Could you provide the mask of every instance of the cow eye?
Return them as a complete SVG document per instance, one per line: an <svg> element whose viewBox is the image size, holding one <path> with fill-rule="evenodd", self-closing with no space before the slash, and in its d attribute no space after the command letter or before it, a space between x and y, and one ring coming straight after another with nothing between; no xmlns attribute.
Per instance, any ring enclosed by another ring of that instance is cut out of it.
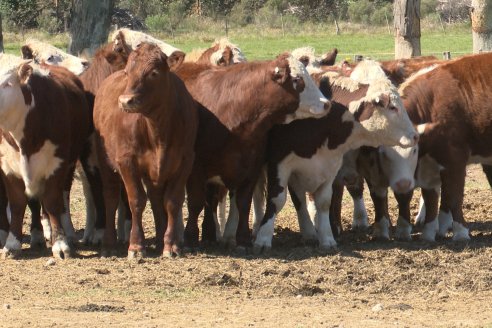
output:
<svg viewBox="0 0 492 328"><path fill-rule="evenodd" d="M413 148L412 154L416 154L417 150L416 147L414 150Z"/></svg>
<svg viewBox="0 0 492 328"><path fill-rule="evenodd" d="M390 105L389 110L391 111L398 112L398 108L396 106L392 105Z"/></svg>
<svg viewBox="0 0 492 328"><path fill-rule="evenodd" d="M153 70L151 71L149 76L152 78L156 78L159 74L159 72L157 70Z"/></svg>
<svg viewBox="0 0 492 328"><path fill-rule="evenodd" d="M54 61L54 57L52 55L48 57L47 61L50 62Z"/></svg>

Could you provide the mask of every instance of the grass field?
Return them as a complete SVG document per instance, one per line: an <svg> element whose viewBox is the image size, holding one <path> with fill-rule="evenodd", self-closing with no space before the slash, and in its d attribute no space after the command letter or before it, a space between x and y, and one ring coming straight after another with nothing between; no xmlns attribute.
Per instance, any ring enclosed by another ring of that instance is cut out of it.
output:
<svg viewBox="0 0 492 328"><path fill-rule="evenodd" d="M319 54L326 52L335 47L339 49L339 58L352 58L354 54L360 54L377 59L393 59L394 47L394 37L386 27L366 27L342 26L342 34L336 35L333 31L333 25L319 25L315 27L310 26L305 28L289 29L284 36L281 30L263 29L254 26L228 31L229 38L235 43L240 46L249 60L271 58L285 51L304 46L313 46ZM429 25L423 27L421 39L422 54L441 56L443 51L451 51L453 57L472 52L472 40L470 27L463 25L445 26ZM223 31L219 30L206 32L197 30L180 34L173 38L168 35L156 33L151 34L187 52L195 48L208 48L213 40L224 35ZM39 32L30 32L24 35L8 33L4 34L5 49L7 53L18 53L22 42L29 37L35 37L46 41L62 49L67 49L68 35L49 35Z"/></svg>

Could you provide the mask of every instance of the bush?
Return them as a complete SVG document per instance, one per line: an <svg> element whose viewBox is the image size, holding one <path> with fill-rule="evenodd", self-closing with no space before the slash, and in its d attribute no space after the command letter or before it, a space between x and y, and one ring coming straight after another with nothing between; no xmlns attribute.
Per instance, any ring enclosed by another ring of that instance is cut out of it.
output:
<svg viewBox="0 0 492 328"><path fill-rule="evenodd" d="M22 29L26 29L33 28L37 27L37 23L38 11L36 0L0 0L0 9L5 16L8 27L15 30Z"/></svg>
<svg viewBox="0 0 492 328"><path fill-rule="evenodd" d="M146 26L148 27L150 31L155 31L153 32L160 31L164 31L169 32L170 28L170 24L169 19L167 15L154 15L152 16L148 16L145 21Z"/></svg>
<svg viewBox="0 0 492 328"><path fill-rule="evenodd" d="M351 22L369 24L371 16L375 9L374 4L368 0L361 0L359 1L355 1L350 3L348 7L348 17Z"/></svg>
<svg viewBox="0 0 492 328"><path fill-rule="evenodd" d="M387 23L387 19L390 25L393 20L393 8L392 4L387 4L377 9L372 13L372 14L370 18L371 23L379 25L383 25Z"/></svg>
<svg viewBox="0 0 492 328"><path fill-rule="evenodd" d="M54 34L62 32L64 27L63 22L59 21L54 13L46 12L43 11L39 17L38 17L37 21L39 28L46 32L50 34Z"/></svg>
<svg viewBox="0 0 492 328"><path fill-rule="evenodd" d="M421 17L423 18L436 13L438 2L437 0L421 0L421 7L420 5L421 13Z"/></svg>

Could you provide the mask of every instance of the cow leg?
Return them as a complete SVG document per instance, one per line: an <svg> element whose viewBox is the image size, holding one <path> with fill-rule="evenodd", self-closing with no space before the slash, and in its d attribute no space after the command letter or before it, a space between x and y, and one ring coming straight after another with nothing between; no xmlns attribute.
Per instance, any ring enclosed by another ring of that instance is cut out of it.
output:
<svg viewBox="0 0 492 328"><path fill-rule="evenodd" d="M230 203L230 207L221 242L225 248L226 247L232 248L236 247L236 234L238 226L239 220L239 216L236 198L236 191L231 191L230 189L229 193Z"/></svg>
<svg viewBox="0 0 492 328"><path fill-rule="evenodd" d="M70 192L72 183L75 170L75 164L69 170L65 183L63 194L64 209L62 213L61 219L61 223L66 237L69 243L74 244L76 240L76 236L74 227L71 219L70 206Z"/></svg>
<svg viewBox="0 0 492 328"><path fill-rule="evenodd" d="M329 214L330 214L331 201L332 197L332 181L327 181L318 188L314 194L313 194L317 212L315 219L315 225L318 235L319 247L321 251L327 251L331 249L336 248L337 244L334 238L333 233L331 227Z"/></svg>
<svg viewBox="0 0 492 328"><path fill-rule="evenodd" d="M204 211L204 218L202 224L202 242L208 244L217 242L217 227L220 232L220 227L218 227L217 213L217 208L219 199L219 190L220 186L216 185L209 184L206 188L206 199Z"/></svg>
<svg viewBox="0 0 492 328"><path fill-rule="evenodd" d="M271 249L276 217L284 206L286 201L286 188L288 184L288 180L291 174L290 170L284 166L276 164L268 164L267 181L267 197L265 213L261 223L253 245L253 253L258 254L262 252L267 252Z"/></svg>
<svg viewBox="0 0 492 328"><path fill-rule="evenodd" d="M89 186L88 178L85 173L81 172L79 174L81 181L84 195L85 199L86 211L86 222L84 232L81 243L87 245L91 243L93 239L95 231L96 212L93 194L90 189L90 184Z"/></svg>
<svg viewBox="0 0 492 328"><path fill-rule="evenodd" d="M442 183L441 196L441 207L440 209L444 215L452 215L453 222L452 226L453 232L453 241L465 241L470 239L469 231L464 220L462 206L463 204L464 188L466 172L466 165L458 165L462 163L454 163L452 166L441 171L441 179ZM447 231L447 227L444 224L441 229L441 222L446 220L439 220L440 225L439 230L439 234L443 234Z"/></svg>
<svg viewBox="0 0 492 328"><path fill-rule="evenodd" d="M22 239L22 229L25 210L27 203L27 198L24 193L24 185L23 181L11 176L6 176L5 185L7 197L9 201L11 216L9 231L3 248L0 252L3 259L17 256L21 253Z"/></svg>
<svg viewBox="0 0 492 328"><path fill-rule="evenodd" d="M31 212L31 216L32 220L30 234L31 232L31 237L30 244L31 248L42 247L46 246L45 238L43 232L43 226L41 222L41 206L40 202L36 199L29 199L28 204L29 208ZM50 238L51 241L51 235Z"/></svg>
<svg viewBox="0 0 492 328"><path fill-rule="evenodd" d="M250 181L238 188L236 201L238 210L239 218L238 226L236 234L236 238L237 246L246 248L252 246L251 231L249 225L249 217L253 194L256 182L256 180Z"/></svg>
<svg viewBox="0 0 492 328"><path fill-rule="evenodd" d="M142 222L142 215L145 208L147 198L140 176L137 174L138 170L134 164L126 162L127 163L120 164L120 173L125 187L132 216L132 226L129 243L128 252L128 259L132 259L136 258L145 257L145 247L144 243L145 239Z"/></svg>
<svg viewBox="0 0 492 328"><path fill-rule="evenodd" d="M404 240L408 241L411 240L411 236L412 226L410 220L410 204L413 194L413 190L405 194L397 193L394 194L399 206L399 213L395 235L395 238L399 240Z"/></svg>
<svg viewBox="0 0 492 328"><path fill-rule="evenodd" d="M7 194L5 188L4 181L3 183L3 178L0 178L0 247L6 246L5 245L8 235L10 225L7 213L8 201Z"/></svg>
<svg viewBox="0 0 492 328"><path fill-rule="evenodd" d="M439 197L439 188L422 188L422 198L425 205L425 222L424 227L422 231L422 239L426 241L435 242L435 237L438 231L439 227L437 218Z"/></svg>
<svg viewBox="0 0 492 328"><path fill-rule="evenodd" d="M490 165L482 164L482 167L483 171L485 174L489 184L492 188L492 165Z"/></svg>
<svg viewBox="0 0 492 328"><path fill-rule="evenodd" d="M330 208L330 222L332 231L335 237L337 237L341 234L342 230L342 221L341 219L342 203L344 188L344 184L342 178L336 178L333 183L332 188L332 198Z"/></svg>
<svg viewBox="0 0 492 328"><path fill-rule="evenodd" d="M389 240L389 228L391 225L389 218L388 205L387 188L380 187L370 186L370 194L374 204L375 212L375 220L373 232L373 237L379 239Z"/></svg>
<svg viewBox="0 0 492 328"><path fill-rule="evenodd" d="M117 218L118 222L117 229L117 238L120 243L128 243L130 238L131 224L131 213L128 202L128 198L125 189L121 187L120 192L119 201L117 207Z"/></svg>
<svg viewBox="0 0 492 328"><path fill-rule="evenodd" d="M369 228L368 217L365 205L363 198L364 184L364 180L360 175L357 180L357 184L347 186L347 190L348 190L352 198L354 204L353 217L352 230L358 230L365 231Z"/></svg>
<svg viewBox="0 0 492 328"><path fill-rule="evenodd" d="M226 188L224 186L224 188L226 192L220 195L221 196L219 200L217 215L218 222L217 223L217 231L216 233L219 240L221 240L226 223L227 215L226 209L226 205L228 192Z"/></svg>
<svg viewBox="0 0 492 328"><path fill-rule="evenodd" d="M314 225L313 220L309 213L307 208L306 197L306 192L296 183L291 179L289 186L289 192L291 196L292 201L296 210L301 234L304 241L308 242L312 242L317 241L317 234Z"/></svg>
<svg viewBox="0 0 492 328"><path fill-rule="evenodd" d="M253 194L253 210L254 208L253 217L253 228L252 233L254 238L255 238L261 224L261 219L262 221L265 211L265 205L266 187L267 183L266 178L266 171L262 170L255 186Z"/></svg>
<svg viewBox="0 0 492 328"><path fill-rule="evenodd" d="M180 177L169 183L164 195L164 207L167 214L167 226L165 232L163 241L164 245L164 249L162 255L164 257L181 256L181 248L183 240L183 222L182 209L185 197L185 188L187 175L183 173ZM189 172L189 170L185 170L184 172Z"/></svg>
<svg viewBox="0 0 492 328"><path fill-rule="evenodd" d="M94 245L102 244L105 226L105 206L104 202L102 181L99 169L82 162L84 171L81 175L86 177L82 182L86 199L86 225L82 242L86 244L90 243Z"/></svg>
<svg viewBox="0 0 492 328"><path fill-rule="evenodd" d="M206 184L203 173L199 169L195 167L189 177L187 183L187 189L188 219L184 233L184 241L185 247L193 249L197 248L199 245L199 237L198 218L204 206L206 199Z"/></svg>
<svg viewBox="0 0 492 328"><path fill-rule="evenodd" d="M415 219L415 225L422 226L423 226L425 222L426 212L426 208L424 200L422 196L421 196L419 200L419 210L417 215Z"/></svg>
<svg viewBox="0 0 492 328"><path fill-rule="evenodd" d="M164 208L164 188L157 188L151 185L152 184L147 184L147 193L153 214L155 226L156 234L156 250L160 253L162 253L164 246L163 242L164 236L165 224L167 224L167 219L166 214Z"/></svg>

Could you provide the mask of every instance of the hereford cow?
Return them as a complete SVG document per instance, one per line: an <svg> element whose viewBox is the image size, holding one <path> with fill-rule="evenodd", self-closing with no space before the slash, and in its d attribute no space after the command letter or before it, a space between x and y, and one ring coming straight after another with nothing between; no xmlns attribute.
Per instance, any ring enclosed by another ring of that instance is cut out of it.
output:
<svg viewBox="0 0 492 328"><path fill-rule="evenodd" d="M189 216L185 232L185 241L188 246L194 247L198 245L198 217L205 203L205 189L207 183L223 185L232 192L231 207L224 235L225 242L230 245L237 245L248 246L251 242L248 220L252 194L255 183L264 161L267 133L274 124L292 121L293 119L325 115L329 107L329 102L320 92L301 63L288 54L284 54L271 61L245 63L221 68L214 68L209 64L183 63L176 72L185 82L193 97L204 106L200 112L200 121L196 147L196 159L187 185ZM215 229L211 229L212 234L215 240Z"/></svg>
<svg viewBox="0 0 492 328"><path fill-rule="evenodd" d="M266 210L254 242L254 253L270 250L276 216L286 202L286 188L288 183L299 199L304 199L306 191L312 194L316 207L315 227L320 249L325 250L336 246L330 225L329 214L332 192L332 183L342 163L343 155L348 151L364 145L374 146L399 144L404 147L410 147L416 144L418 136L404 109L397 91L386 77L367 85L359 85L357 82L344 77L335 77L326 73L319 76L318 84L324 95L334 96L338 91L345 103L334 102L329 114L320 119L310 119L295 121L290 124L274 127L270 134L268 153L268 191ZM360 94L353 102L352 93ZM298 215L305 215L308 213L298 213Z"/></svg>
<svg viewBox="0 0 492 328"><path fill-rule="evenodd" d="M25 59L32 59L34 62L39 64L44 62L51 65L62 66L66 68L76 75L80 75L88 68L89 64L87 60L69 54L49 44L33 39L28 39L21 48L22 57Z"/></svg>
<svg viewBox="0 0 492 328"><path fill-rule="evenodd" d="M40 69L35 69L14 56L3 55L0 59L2 89L0 93L1 108L0 127L2 131L0 148L2 176L11 211L11 220L7 240L1 242L4 246L2 253L4 257L17 254L21 249L22 224L28 197L39 199L50 220L52 233L52 251L54 256L65 258L70 256L70 248L64 232L69 210L68 197L76 162L88 137L90 128L90 114L81 82L74 74L62 67L41 65Z"/></svg>
<svg viewBox="0 0 492 328"><path fill-rule="evenodd" d="M400 89L411 120L418 124L427 123L419 145L419 168L417 172L417 182L422 188L422 193L426 206L425 224L423 229L422 238L431 241L435 240L436 234L444 235L450 227L453 231L453 240L469 240L469 232L464 220L462 209L465 176L467 163L481 163L490 164L492 152L489 146L492 141L492 108L488 99L492 93L492 53L467 56L443 64L417 77ZM438 186L439 176L441 185L441 204L438 216Z"/></svg>
<svg viewBox="0 0 492 328"><path fill-rule="evenodd" d="M196 63L201 64L207 64L211 63L212 65L221 66L228 66L234 64L241 63L246 61L246 59L240 48L236 45L232 43L226 38L222 38L215 41L211 46L211 47L202 52L198 58L197 57Z"/></svg>
<svg viewBox="0 0 492 328"><path fill-rule="evenodd" d="M129 258L145 255L144 236L142 224L142 215L146 202L146 196L142 181L145 185L154 215L157 233L157 248L163 250L163 256L179 255L180 251L179 244L181 232L179 226L183 224L181 214L186 182L194 159L194 146L198 121L197 105L186 89L184 83L168 68L173 64L157 45L143 42L130 54L125 70L114 73L103 82L96 96L94 111L94 122L96 130L98 155L100 162L104 191L104 199L106 210L106 226L103 246L106 252L112 250L116 243L115 215L120 193L120 180L124 183L132 215L132 225L128 251Z"/></svg>

